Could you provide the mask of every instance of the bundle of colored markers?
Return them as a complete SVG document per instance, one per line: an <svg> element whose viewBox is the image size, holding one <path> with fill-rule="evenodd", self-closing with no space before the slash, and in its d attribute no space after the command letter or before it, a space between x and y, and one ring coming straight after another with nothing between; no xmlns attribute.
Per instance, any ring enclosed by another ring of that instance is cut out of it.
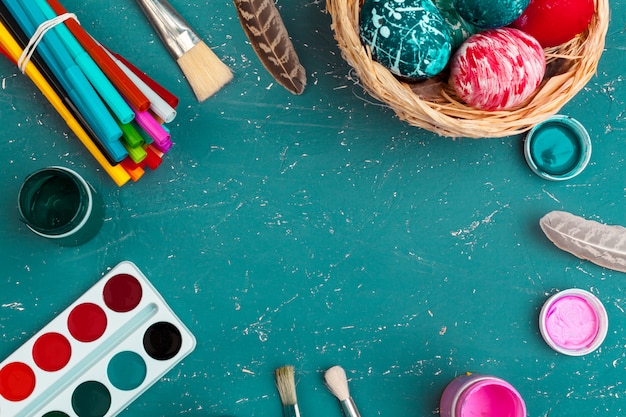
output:
<svg viewBox="0 0 626 417"><path fill-rule="evenodd" d="M74 14L68 13L58 0L0 0L0 51L10 59L30 78L108 175L119 187L131 180L136 181L144 174L144 168L156 169L172 145L169 130L163 125L174 120L178 98L122 57L96 41L80 24Z"/></svg>

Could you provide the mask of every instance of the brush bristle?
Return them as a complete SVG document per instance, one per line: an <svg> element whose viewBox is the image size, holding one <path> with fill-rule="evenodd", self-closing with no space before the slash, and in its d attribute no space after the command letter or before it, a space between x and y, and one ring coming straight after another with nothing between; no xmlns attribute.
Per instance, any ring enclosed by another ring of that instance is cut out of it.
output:
<svg viewBox="0 0 626 417"><path fill-rule="evenodd" d="M203 101L218 91L234 77L229 67L220 60L215 54L205 43L201 41L181 56L177 61L179 66L185 75L190 85L196 96L198 101Z"/></svg>
<svg viewBox="0 0 626 417"><path fill-rule="evenodd" d="M297 399L295 383L294 368L293 366L287 365L279 368L275 371L276 383L283 406L288 406L297 404Z"/></svg>
<svg viewBox="0 0 626 417"><path fill-rule="evenodd" d="M333 366L326 371L324 376L327 386L332 393L341 401L345 401L349 399L350 395L347 379L345 371L342 367L338 366Z"/></svg>

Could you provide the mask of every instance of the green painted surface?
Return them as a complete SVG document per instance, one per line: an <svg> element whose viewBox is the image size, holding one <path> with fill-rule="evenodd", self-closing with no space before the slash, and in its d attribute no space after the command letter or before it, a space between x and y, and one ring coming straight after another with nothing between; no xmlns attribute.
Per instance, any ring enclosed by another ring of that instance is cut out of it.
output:
<svg viewBox="0 0 626 417"><path fill-rule="evenodd" d="M200 105L177 69L134 2L64 1L93 35L155 77L182 98L177 119L170 126L175 144L161 167L136 183L117 188L96 165L30 82L5 61L1 62L0 118L3 124L0 161L2 167L0 244L3 273L0 289L0 358L10 354L120 261L131 260L141 268L199 340L196 351L131 405L125 416L280 416L282 411L272 372L283 364L294 364L302 416L341 416L339 405L323 384L322 372L337 363L349 372L351 392L363 416L435 416L442 390L455 376L468 371L497 375L514 385L526 400L529 416L618 416L626 409L625 367L626 321L625 275L582 261L556 249L541 233L537 220L550 210L559 209L605 222L626 225L626 198L623 46L626 42L623 0L611 2L612 21L597 75L561 112L580 120L589 131L594 146L591 162L581 175L567 182L550 183L533 174L524 161L521 137L478 140L442 138L398 121L392 111L373 102L354 81L334 42L324 2L281 1L277 2L309 77L304 95L294 97L273 81L258 61L241 30L231 1L171 2L235 72L234 81ZM16 198L21 181L31 172L48 165L66 165L80 172L104 197L107 217L98 236L80 247L59 247L34 235L17 219ZM610 329L602 349L579 359L554 353L541 339L537 323L540 307L550 294L571 286L593 291L608 309Z"/></svg>

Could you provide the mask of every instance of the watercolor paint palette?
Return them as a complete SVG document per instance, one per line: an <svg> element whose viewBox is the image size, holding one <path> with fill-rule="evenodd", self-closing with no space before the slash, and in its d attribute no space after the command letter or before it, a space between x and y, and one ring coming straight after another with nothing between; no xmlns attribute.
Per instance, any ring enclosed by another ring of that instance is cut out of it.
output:
<svg viewBox="0 0 626 417"><path fill-rule="evenodd" d="M154 287L133 263L125 261L115 267L78 299L0 364L0 417L108 417L117 415L193 350L196 343L194 336L177 317Z"/></svg>

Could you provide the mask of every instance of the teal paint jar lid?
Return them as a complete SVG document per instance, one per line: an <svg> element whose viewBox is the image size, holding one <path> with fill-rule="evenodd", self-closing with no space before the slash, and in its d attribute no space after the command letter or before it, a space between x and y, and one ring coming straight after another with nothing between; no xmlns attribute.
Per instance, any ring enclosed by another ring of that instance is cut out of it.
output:
<svg viewBox="0 0 626 417"><path fill-rule="evenodd" d="M555 115L533 127L526 136L524 147L524 154L529 167L539 176L547 180L560 181L571 179L581 173L585 168L590 160L592 147L589 134L581 123L571 117L562 115Z"/></svg>

